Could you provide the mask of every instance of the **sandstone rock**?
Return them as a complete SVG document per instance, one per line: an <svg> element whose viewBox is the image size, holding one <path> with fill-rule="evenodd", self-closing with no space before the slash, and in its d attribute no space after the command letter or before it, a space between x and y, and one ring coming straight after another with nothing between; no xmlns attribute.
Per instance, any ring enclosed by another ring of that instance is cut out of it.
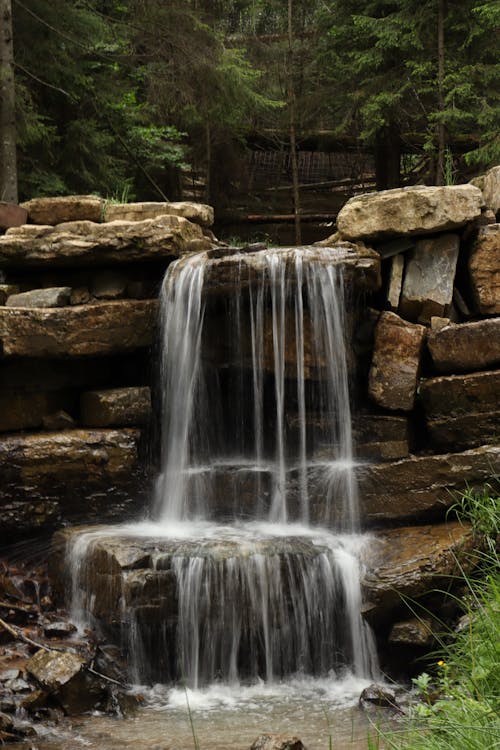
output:
<svg viewBox="0 0 500 750"><path fill-rule="evenodd" d="M443 518L447 509L455 502L454 492L462 491L468 486L481 486L500 470L500 445L485 445L465 452L407 458L395 462L360 466L357 470L359 484L360 510L362 522L366 525L393 522L402 522L407 519Z"/></svg>
<svg viewBox="0 0 500 750"><path fill-rule="evenodd" d="M62 706L68 715L78 715L95 707L97 701L101 698L103 691L99 684L85 670L86 660L79 655L68 652L48 651L40 650L27 662L26 670L35 678L42 688L49 691Z"/></svg>
<svg viewBox="0 0 500 750"><path fill-rule="evenodd" d="M431 330L427 339L428 346L437 372L450 373L469 372L493 367L500 363L500 317L460 324L451 324L438 330Z"/></svg>
<svg viewBox="0 0 500 750"><path fill-rule="evenodd" d="M496 214L500 209L500 166L495 166L486 173L486 174L472 180L470 183L480 188L483 194L485 206L490 209Z"/></svg>
<svg viewBox="0 0 500 750"><path fill-rule="evenodd" d="M117 299L125 296L127 287L127 279L125 275L112 270L107 270L95 275L91 281L90 292L92 296L98 299Z"/></svg>
<svg viewBox="0 0 500 750"><path fill-rule="evenodd" d="M16 390L8 391L0 391L0 431L11 431L37 428L42 426L44 417L50 412L66 401L63 396L42 391L28 393L22 390Z"/></svg>
<svg viewBox="0 0 500 750"><path fill-rule="evenodd" d="M90 293L88 287L80 287L72 289L70 297L70 305L76 306L86 304L90 301Z"/></svg>
<svg viewBox="0 0 500 750"><path fill-rule="evenodd" d="M298 737L286 734L263 734L252 743L250 750L306 750L306 748Z"/></svg>
<svg viewBox="0 0 500 750"><path fill-rule="evenodd" d="M27 220L27 211L23 208L15 204L2 201L0 201L0 229L6 229L12 227L16 227L25 224Z"/></svg>
<svg viewBox="0 0 500 750"><path fill-rule="evenodd" d="M362 582L365 602L364 609L365 616L372 622L383 622L391 619L396 611L401 608L403 599L416 599L440 586L449 586L454 576L473 569L474 562L469 553L474 549L475 539L470 527L458 522L439 525L397 528L377 532L367 551L367 569Z"/></svg>
<svg viewBox="0 0 500 750"><path fill-rule="evenodd" d="M65 638L71 635L77 631L76 626L69 622L61 621L57 621L44 624L43 629L44 635L48 638Z"/></svg>
<svg viewBox="0 0 500 750"><path fill-rule="evenodd" d="M65 196L57 197L35 198L20 205L28 212L29 220L32 224L47 225L54 225L66 222L86 220L94 222L101 222L105 202L103 199L93 195L83 195L81 196Z"/></svg>
<svg viewBox="0 0 500 750"><path fill-rule="evenodd" d="M398 312L403 280L403 274L405 263L404 255L398 254L391 258L391 267L389 279L389 284L387 294L387 298L389 309L394 312Z"/></svg>
<svg viewBox="0 0 500 750"><path fill-rule="evenodd" d="M468 448L480 445L487 439L491 439L497 434L500 421L500 371L487 371L485 372L428 379L421 384L419 392L424 407L431 443L434 448L447 450Z"/></svg>
<svg viewBox="0 0 500 750"><path fill-rule="evenodd" d="M380 317L375 332L375 343L372 362L370 370L368 392L372 400L384 407L390 409L409 411L413 408L421 357L425 334L424 326L405 322L392 312L383 312Z"/></svg>
<svg viewBox="0 0 500 750"><path fill-rule="evenodd" d="M454 282L460 244L458 234L445 234L436 238L424 239L418 241L414 250L409 253L408 257L400 303L400 314L410 320L418 320L422 322L429 322L432 316L445 316L448 312L452 303Z"/></svg>
<svg viewBox="0 0 500 750"><path fill-rule="evenodd" d="M424 617L414 617L394 623L390 631L388 639L389 644L398 646L430 648L435 642L435 637L433 632L435 629L435 625L432 619Z"/></svg>
<svg viewBox="0 0 500 750"><path fill-rule="evenodd" d="M9 296L5 303L7 307L45 308L65 307L70 303L71 287L55 287L57 288L37 289Z"/></svg>
<svg viewBox="0 0 500 750"><path fill-rule="evenodd" d="M214 219L214 209L209 205L190 202L167 202L163 203L155 202L143 202L141 203L117 204L107 204L105 211L105 221L140 221L146 219L154 219L166 215L170 215L182 217L203 227L207 227L212 226Z"/></svg>
<svg viewBox="0 0 500 750"><path fill-rule="evenodd" d="M0 284L0 305L4 306L8 297L19 293L20 289L18 285L8 284Z"/></svg>
<svg viewBox="0 0 500 750"><path fill-rule="evenodd" d="M27 268L48 265L52 267L91 266L154 260L168 261L193 251L192 242L202 245L205 250L211 247L210 241L204 237L201 227L181 217L165 215L160 218L134 222L121 222L117 221L100 224L87 221L67 222L54 227L26 225L17 229L9 229L5 235L0 237L0 266L7 268Z"/></svg>
<svg viewBox="0 0 500 750"><path fill-rule="evenodd" d="M359 195L350 199L340 211L337 218L337 227L343 237L349 240L390 237L405 234L415 235L434 233L455 229L480 216L483 197L480 189L470 184L464 185L437 187L416 186Z"/></svg>
<svg viewBox="0 0 500 750"><path fill-rule="evenodd" d="M469 258L469 269L473 293L480 313L484 315L500 314L500 224L492 224L481 230Z"/></svg>
<svg viewBox="0 0 500 750"><path fill-rule="evenodd" d="M148 423L151 415L151 395L149 387L134 387L128 388L111 389L102 391L92 391L84 393L81 398L81 420L83 425L100 427L144 425Z"/></svg>
<svg viewBox="0 0 500 750"><path fill-rule="evenodd" d="M50 431L61 431L67 429L73 429L76 425L75 420L68 413L63 410L58 411L44 416L42 423L44 429Z"/></svg>
<svg viewBox="0 0 500 750"><path fill-rule="evenodd" d="M382 707L397 707L397 700L395 691L391 688L384 685L376 684L372 684L364 689L361 694L359 700L362 707L367 703Z"/></svg>
<svg viewBox="0 0 500 750"><path fill-rule="evenodd" d="M131 351L149 346L153 343L157 308L157 300L133 301L122 300L60 309L38 309L0 308L0 340L4 357L16 356L29 357L57 357L101 355Z"/></svg>
<svg viewBox="0 0 500 750"><path fill-rule="evenodd" d="M362 460L369 459L386 461L408 456L409 450L409 426L407 417L387 415L375 415L358 413L353 416L353 432L356 457Z"/></svg>

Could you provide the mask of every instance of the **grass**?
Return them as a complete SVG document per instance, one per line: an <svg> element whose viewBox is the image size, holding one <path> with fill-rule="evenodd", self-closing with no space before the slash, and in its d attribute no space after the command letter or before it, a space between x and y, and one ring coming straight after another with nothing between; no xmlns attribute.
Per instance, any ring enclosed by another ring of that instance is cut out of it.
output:
<svg viewBox="0 0 500 750"><path fill-rule="evenodd" d="M492 750L500 747L500 573L498 545L500 530L500 494L493 485L488 485L479 492L467 490L453 508L459 518L471 522L476 531L482 535L485 541L484 548L474 552L475 575L463 575L466 591L463 599L464 613L460 628L445 638L440 634L440 649L436 656L434 669L423 673L413 680L420 699L414 704L407 721L396 734L387 732L369 740L368 748L384 747L396 750Z"/></svg>

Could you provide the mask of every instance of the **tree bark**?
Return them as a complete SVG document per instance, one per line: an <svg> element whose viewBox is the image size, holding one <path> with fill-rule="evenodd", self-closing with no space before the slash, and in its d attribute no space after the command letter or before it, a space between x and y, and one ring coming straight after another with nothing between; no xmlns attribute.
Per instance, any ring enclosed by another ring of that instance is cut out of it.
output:
<svg viewBox="0 0 500 750"><path fill-rule="evenodd" d="M295 100L293 54L293 0L288 0L288 98L290 148L292 173L293 195L294 220L295 228L295 241L296 245L301 245L300 193L297 155L296 144L295 119Z"/></svg>
<svg viewBox="0 0 500 750"><path fill-rule="evenodd" d="M437 42L438 64L438 110L440 117L437 128L438 148L436 170L436 177L435 181L437 185L443 185L445 181L445 166L446 134L445 125L442 119L445 106L444 101L445 52L445 43L444 32L446 12L446 0L438 0L438 38Z"/></svg>
<svg viewBox="0 0 500 750"><path fill-rule="evenodd" d="M13 203L18 203L17 175L15 97L13 42L11 0L0 0L0 200Z"/></svg>
<svg viewBox="0 0 500 750"><path fill-rule="evenodd" d="M382 190L396 188L400 186L400 174L401 140L399 130L396 124L390 124L378 132L375 144L375 161L376 183L377 190Z"/></svg>

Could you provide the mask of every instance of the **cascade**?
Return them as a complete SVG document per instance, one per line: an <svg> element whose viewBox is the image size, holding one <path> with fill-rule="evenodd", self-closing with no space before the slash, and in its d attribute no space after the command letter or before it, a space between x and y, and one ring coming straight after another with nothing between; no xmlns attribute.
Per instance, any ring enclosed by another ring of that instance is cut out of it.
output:
<svg viewBox="0 0 500 750"><path fill-rule="evenodd" d="M359 533L349 394L346 297L342 249L285 248L213 258L209 252L187 257L169 266L161 291L161 467L155 487L151 521L82 533L71 552L74 615L82 620L91 617L119 624L130 653L135 679L140 682L184 681L193 688L220 681L278 680L290 675L339 675L348 670L358 676L371 677L376 671L376 658L368 626L361 617L360 556L366 538ZM108 555L118 536L121 557L128 560L119 579L114 569L104 570L108 591L95 586L96 558Z"/></svg>

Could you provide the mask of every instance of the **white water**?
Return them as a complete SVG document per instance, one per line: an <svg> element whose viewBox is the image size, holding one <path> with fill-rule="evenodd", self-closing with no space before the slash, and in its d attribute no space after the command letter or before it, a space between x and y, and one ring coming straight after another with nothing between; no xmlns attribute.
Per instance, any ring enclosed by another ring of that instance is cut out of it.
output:
<svg viewBox="0 0 500 750"><path fill-rule="evenodd" d="M136 680L157 681L179 678L202 697L215 683L222 694L248 691L253 684L281 685L284 678L304 679L309 674L336 684L366 679L376 674L376 659L369 629L361 618L360 552L367 539L359 534L349 398L344 286L339 268L308 257L307 251L266 251L260 273L226 294L223 313L203 294L207 257L199 255L171 264L162 288L162 464L155 491L153 522L93 532L80 539L73 550L74 614L94 611L93 592L85 591L83 570L93 542L107 535L171 540L169 559L177 587L175 644L167 627L145 630L130 611L122 611ZM174 673L158 677L159 653L174 652ZM228 361L217 369L203 357L210 347L220 347ZM213 341L207 341L209 316L216 312L221 322ZM327 446L330 456L327 461L315 459L315 450Z"/></svg>

